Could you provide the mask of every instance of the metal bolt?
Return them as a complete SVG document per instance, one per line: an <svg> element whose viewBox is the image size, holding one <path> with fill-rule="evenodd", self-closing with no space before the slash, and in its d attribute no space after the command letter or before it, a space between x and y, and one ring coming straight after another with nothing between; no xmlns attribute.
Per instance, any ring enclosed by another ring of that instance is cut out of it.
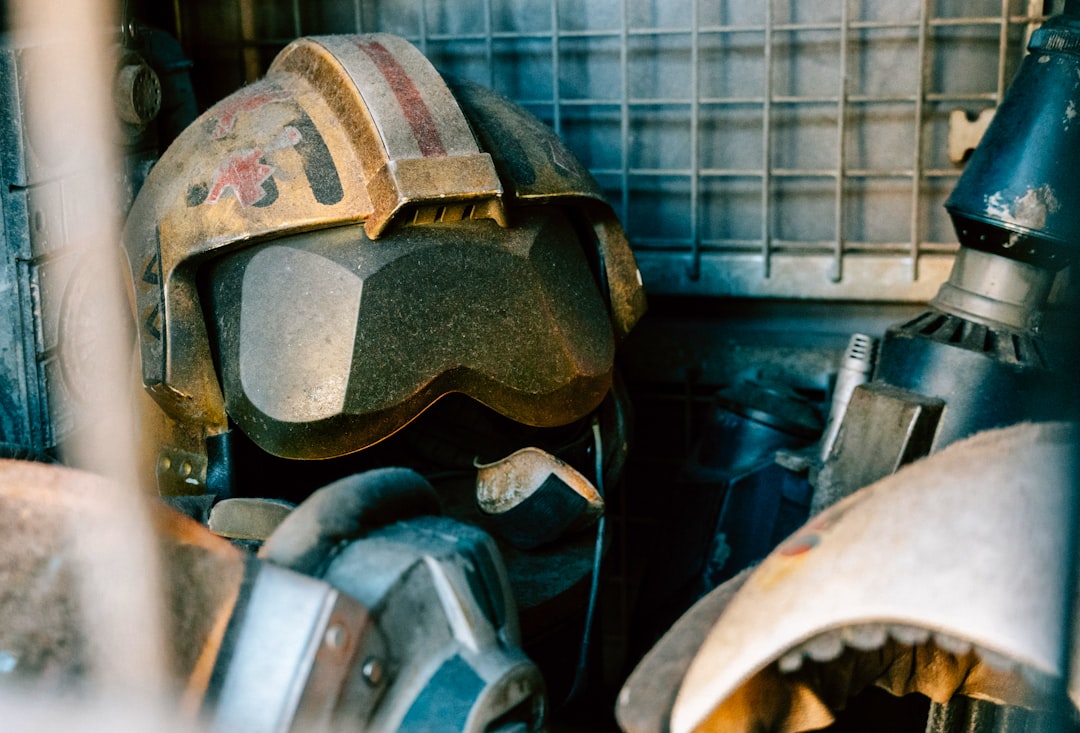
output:
<svg viewBox="0 0 1080 733"><path fill-rule="evenodd" d="M333 624L327 628L324 637L325 644L330 648L335 650L339 650L344 647L346 639L346 633L343 627L339 624Z"/></svg>
<svg viewBox="0 0 1080 733"><path fill-rule="evenodd" d="M363 664L361 671L365 680L370 686L375 687L381 684L384 672L382 661L376 657L369 657Z"/></svg>

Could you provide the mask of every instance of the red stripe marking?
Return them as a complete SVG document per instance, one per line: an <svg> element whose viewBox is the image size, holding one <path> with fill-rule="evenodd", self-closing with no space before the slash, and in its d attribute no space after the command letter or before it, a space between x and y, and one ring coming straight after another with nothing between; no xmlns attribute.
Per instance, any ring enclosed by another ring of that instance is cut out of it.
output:
<svg viewBox="0 0 1080 733"><path fill-rule="evenodd" d="M374 63L393 91L417 142L421 153L425 157L445 157L447 153L442 141L437 124L418 89L406 70L388 50L378 41L361 41L356 44Z"/></svg>
<svg viewBox="0 0 1080 733"><path fill-rule="evenodd" d="M810 551L816 547L820 542L820 537L815 534L807 534L794 537L788 540L781 545L778 551L781 556L790 557L795 557Z"/></svg>

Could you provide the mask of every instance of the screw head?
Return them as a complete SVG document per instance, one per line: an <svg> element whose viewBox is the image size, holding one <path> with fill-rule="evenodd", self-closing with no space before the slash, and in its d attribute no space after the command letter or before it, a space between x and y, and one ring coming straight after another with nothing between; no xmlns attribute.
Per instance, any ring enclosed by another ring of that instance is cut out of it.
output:
<svg viewBox="0 0 1080 733"><path fill-rule="evenodd" d="M382 681L384 674L384 670L382 661L376 657L369 657L363 664L361 670L365 681L372 687L378 686Z"/></svg>
<svg viewBox="0 0 1080 733"><path fill-rule="evenodd" d="M346 640L346 633L343 627L339 624L334 624L328 627L324 635L324 642L330 649L338 650L344 647Z"/></svg>

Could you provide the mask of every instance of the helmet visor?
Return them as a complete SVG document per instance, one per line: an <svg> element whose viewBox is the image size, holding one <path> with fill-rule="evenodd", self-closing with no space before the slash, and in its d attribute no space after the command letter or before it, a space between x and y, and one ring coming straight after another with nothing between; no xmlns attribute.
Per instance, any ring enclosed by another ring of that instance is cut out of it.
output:
<svg viewBox="0 0 1080 733"><path fill-rule="evenodd" d="M373 242L358 225L290 236L232 253L211 264L203 281L208 321L229 416L255 443L271 454L293 458L327 458L359 450L394 433L445 393L462 392L515 421L541 427L564 425L591 412L610 388L615 348L609 318L584 256L577 231L557 208L525 210L513 228L505 229L486 219L405 226Z"/></svg>

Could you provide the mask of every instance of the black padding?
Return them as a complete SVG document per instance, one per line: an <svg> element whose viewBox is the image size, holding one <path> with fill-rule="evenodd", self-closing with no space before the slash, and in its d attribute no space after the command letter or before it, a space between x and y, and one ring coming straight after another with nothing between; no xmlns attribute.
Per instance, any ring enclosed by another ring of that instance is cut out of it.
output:
<svg viewBox="0 0 1080 733"><path fill-rule="evenodd" d="M317 577L324 570L336 549L345 543L359 538L380 527L417 516L428 514L440 514L438 497L426 479L409 468L383 468L346 477L317 490L286 517L262 547L260 557L275 564Z"/></svg>
<svg viewBox="0 0 1080 733"><path fill-rule="evenodd" d="M502 513L490 515L497 533L517 548L529 550L555 540L571 527L588 507L588 501L554 474L550 474L541 486L522 502Z"/></svg>

